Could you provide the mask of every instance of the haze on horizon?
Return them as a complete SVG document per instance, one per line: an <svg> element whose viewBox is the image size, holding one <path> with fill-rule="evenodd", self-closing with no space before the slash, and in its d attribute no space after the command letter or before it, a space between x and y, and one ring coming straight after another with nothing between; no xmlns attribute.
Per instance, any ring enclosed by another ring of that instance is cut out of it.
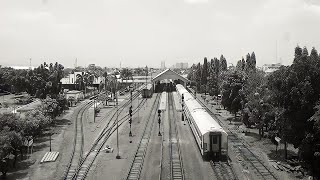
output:
<svg viewBox="0 0 320 180"><path fill-rule="evenodd" d="M301 47L306 46L310 52L313 46L320 52L320 1L314 0L245 0L241 1L225 0L140 0L136 1L128 0L103 0L97 1L75 0L30 0L26 1L12 0L1 0L0 5L0 65L17 65L28 66L30 57L32 60L32 67L44 62L53 62L57 61L67 67L73 67L76 59L78 65L83 66L93 63L102 67L118 67L121 61L123 67L160 67L160 62L165 61L167 67L179 62L188 62L189 66L193 63L202 62L204 57L213 58L223 54L229 63L236 65L236 62L248 53L255 52L259 66L268 63L282 62L284 64L292 64L294 49L298 43Z"/></svg>

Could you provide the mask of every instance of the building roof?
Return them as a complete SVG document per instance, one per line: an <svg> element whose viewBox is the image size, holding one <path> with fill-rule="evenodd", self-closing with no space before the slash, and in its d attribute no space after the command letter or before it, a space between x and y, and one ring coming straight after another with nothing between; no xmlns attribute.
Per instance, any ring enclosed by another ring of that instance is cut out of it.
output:
<svg viewBox="0 0 320 180"><path fill-rule="evenodd" d="M73 90L66 92L66 94L74 94L83 93L81 91Z"/></svg>
<svg viewBox="0 0 320 180"><path fill-rule="evenodd" d="M185 82L186 82L190 81L186 78L178 74L170 69L167 69L163 71L156 76L152 79L152 82L159 81L165 79L179 79Z"/></svg>

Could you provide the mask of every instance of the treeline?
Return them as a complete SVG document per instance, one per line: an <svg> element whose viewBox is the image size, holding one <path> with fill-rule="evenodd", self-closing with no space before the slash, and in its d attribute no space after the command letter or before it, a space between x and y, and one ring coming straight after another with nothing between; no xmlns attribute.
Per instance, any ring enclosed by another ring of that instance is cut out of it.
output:
<svg viewBox="0 0 320 180"><path fill-rule="evenodd" d="M276 136L280 137L285 145L285 158L287 158L287 143L293 144L295 148L299 148L299 157L305 162L306 166L320 167L319 158L314 157L320 152L320 71L320 56L316 49L312 48L310 55L306 47L302 48L298 46L295 49L293 63L289 66L283 66L278 70L268 75L256 68L256 57L254 52L250 54L238 61L236 67L228 70L221 68L221 57L218 68L214 68L213 63L206 63L206 57L202 66L200 63L191 67L188 77L196 87L199 92L208 92L212 95L222 94L222 104L226 109L234 114L236 119L238 114L241 114L241 121L248 127L255 127L259 129L260 138L264 136L264 132L268 131L269 136L272 140ZM204 68L210 67L208 73ZM218 63L218 61L214 60L210 62Z"/></svg>
<svg viewBox="0 0 320 180"><path fill-rule="evenodd" d="M196 87L196 90L201 93L208 93L211 95L218 95L221 90L222 80L221 82L222 77L224 77L227 70L227 62L224 56L222 55L221 54L220 59L214 58L213 58L209 63L206 57L204 59L203 64L198 63L197 65L193 64L189 70L187 78L191 81L191 85Z"/></svg>
<svg viewBox="0 0 320 180"><path fill-rule="evenodd" d="M7 172L11 169L16 167L17 158L19 154L22 160L27 149L26 145L29 141L34 140L46 134L51 133L50 131L52 124L55 112L59 110L59 106L55 99L48 98L42 100L42 105L36 109L25 113L25 117L21 117L18 115L12 113L8 113L0 114L0 159L1 157L0 166L0 170L5 178Z"/></svg>
<svg viewBox="0 0 320 180"><path fill-rule="evenodd" d="M16 164L18 155L22 158L25 151L25 143L42 135L52 126L53 119L67 109L67 101L61 93L61 85L60 81L63 76L63 66L57 63L53 64L48 64L44 63L33 70L15 70L11 68L0 68L0 82L1 88L8 91L19 92L25 91L34 97L41 99L41 106L34 110L26 113L25 117L21 117L15 114L10 113L0 114L0 170L4 176L10 168L14 168Z"/></svg>
<svg viewBox="0 0 320 180"><path fill-rule="evenodd" d="M51 63L49 64L45 63L36 68L32 70L16 70L12 68L1 68L0 75L0 85L3 90L14 93L17 92L26 92L32 96L43 99L48 95L50 95L54 98L60 93L61 89L61 85L60 81L64 75L63 71L64 67L60 64L56 62L55 64Z"/></svg>

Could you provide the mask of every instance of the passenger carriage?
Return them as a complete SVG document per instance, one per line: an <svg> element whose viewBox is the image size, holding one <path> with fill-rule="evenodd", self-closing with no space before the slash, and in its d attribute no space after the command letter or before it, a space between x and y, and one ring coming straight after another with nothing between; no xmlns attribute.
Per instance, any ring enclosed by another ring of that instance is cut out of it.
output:
<svg viewBox="0 0 320 180"><path fill-rule="evenodd" d="M153 88L152 84L147 84L146 88L142 89L142 97L145 98L151 98L153 93Z"/></svg>
<svg viewBox="0 0 320 180"><path fill-rule="evenodd" d="M206 157L209 156L222 157L222 158L227 156L228 144L227 139L228 135L219 124L193 97L182 85L176 85L176 89L181 100L182 94L184 97L184 112L186 119L189 123L191 129L193 133L199 149L202 155Z"/></svg>

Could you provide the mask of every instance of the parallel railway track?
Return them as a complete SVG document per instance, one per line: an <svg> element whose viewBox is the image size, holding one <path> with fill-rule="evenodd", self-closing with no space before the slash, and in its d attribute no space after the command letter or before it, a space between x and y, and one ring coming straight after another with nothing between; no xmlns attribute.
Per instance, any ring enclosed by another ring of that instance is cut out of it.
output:
<svg viewBox="0 0 320 180"><path fill-rule="evenodd" d="M67 168L65 175L65 179L72 179L78 166L82 158L83 152L84 137L83 130L83 115L87 108L92 105L92 102L90 102L81 107L80 109L76 114L75 129L75 133L74 138L73 147L71 155Z"/></svg>
<svg viewBox="0 0 320 180"><path fill-rule="evenodd" d="M93 163L103 147L106 142L110 137L116 130L119 127L125 122L127 122L128 118L128 114L118 120L118 127L116 119L111 125L112 118L113 119L117 113L120 114L123 110L123 109L129 105L130 105L130 101L129 101L124 104L118 109L118 112L115 112L96 140L94 142L91 147L89 151L83 158L79 165L77 170L73 178L74 179L81 180L86 178ZM140 102L140 104L133 110L133 114L134 114L142 107L145 102L144 100ZM133 100L137 98L138 97L140 93L137 93L133 94Z"/></svg>
<svg viewBox="0 0 320 180"><path fill-rule="evenodd" d="M259 179L270 180L277 180L277 178L269 169L252 151L238 138L237 134L230 129L226 126L224 124L202 101L197 99L200 104L204 107L211 116L218 120L218 122L225 130L228 134L228 139L230 143L231 141L233 148L237 151L236 153L240 154L246 162L248 162L255 174ZM194 95L194 91L188 88L188 91ZM216 166L211 166L214 167ZM225 171L228 169L224 170Z"/></svg>
<svg viewBox="0 0 320 180"><path fill-rule="evenodd" d="M184 178L184 173L182 157L180 150L178 132L176 123L176 119L173 104L173 100L172 93L168 93L168 100L169 126L169 141L170 159L171 179L176 180L180 179L181 180L185 179Z"/></svg>
<svg viewBox="0 0 320 180"><path fill-rule="evenodd" d="M82 121L83 115L85 111L89 106L93 104L91 101L79 110L77 114L77 119L75 123L75 133L73 147L71 154L70 160L68 164L65 172L62 179L84 179L89 171L92 164L99 152L106 141L115 130L116 122L113 123L111 127L107 128L115 116L117 112L114 112L112 116L107 124L103 130L93 144L88 154L84 157L83 150L83 126ZM130 104L130 100L119 107L118 111L119 113L126 107ZM128 118L128 114L119 120L119 126L124 123ZM138 107L139 110L144 103L142 100L139 105L135 110L134 108L134 113L137 112ZM137 98L141 94L137 91L133 96L133 100ZM99 141L106 135L108 136L103 140L104 142L99 144ZM89 161L88 165L83 163L88 162L89 155L91 161ZM94 156L92 156L92 151L94 151ZM99 146L97 145L101 145L101 147L95 148Z"/></svg>
<svg viewBox="0 0 320 180"><path fill-rule="evenodd" d="M156 111L159 104L159 100L160 94L157 94L157 96L152 106L152 108L145 126L143 132L142 137L140 140L138 147L136 151L133 159L131 163L129 171L127 174L126 179L129 180L137 180L141 177L140 176L144 162L144 157L145 159L146 152L150 138L153 125L157 113Z"/></svg>
<svg viewBox="0 0 320 180"><path fill-rule="evenodd" d="M222 161L217 161L215 162L211 160L210 163L211 166L213 170L217 180L236 180L238 179L234 173L232 168L229 164L228 162Z"/></svg>

